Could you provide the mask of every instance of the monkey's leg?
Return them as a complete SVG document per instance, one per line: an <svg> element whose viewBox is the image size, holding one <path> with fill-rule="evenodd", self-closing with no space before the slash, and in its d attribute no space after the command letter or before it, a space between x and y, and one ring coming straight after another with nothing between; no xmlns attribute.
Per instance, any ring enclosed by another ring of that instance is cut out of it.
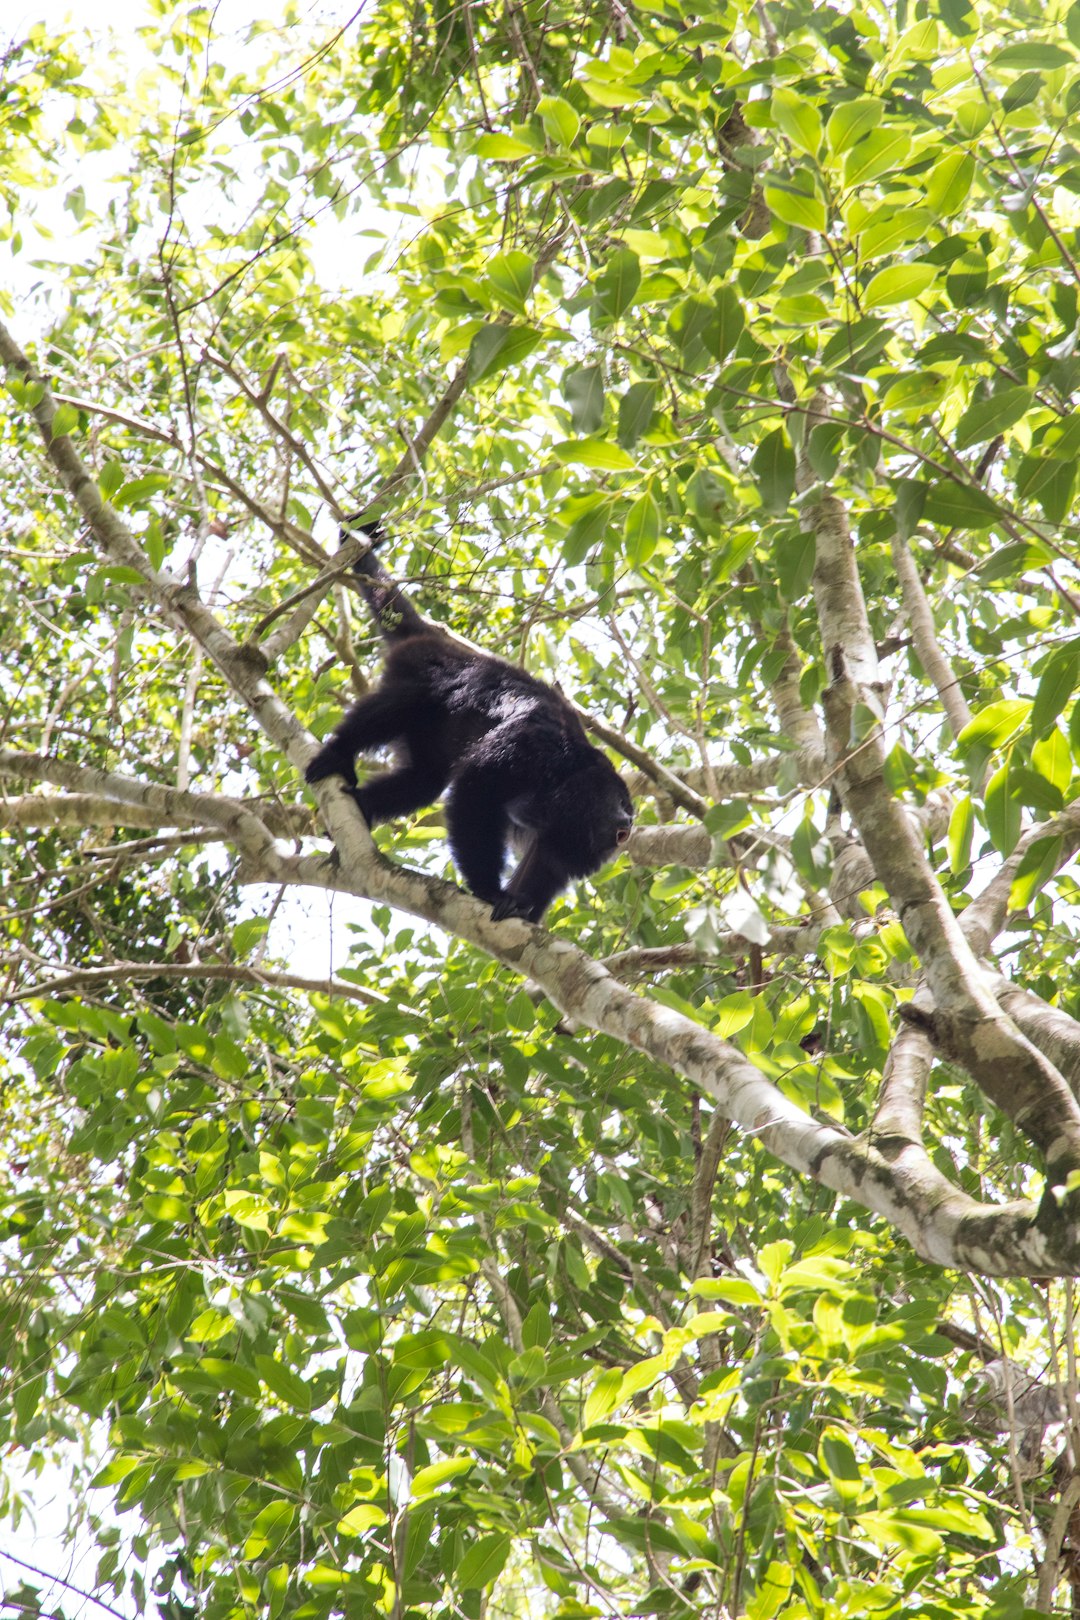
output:
<svg viewBox="0 0 1080 1620"><path fill-rule="evenodd" d="M480 768L468 768L456 777L446 805L448 835L455 863L472 893L482 900L495 905L502 897L502 877L509 824L505 789L493 771Z"/></svg>
<svg viewBox="0 0 1080 1620"><path fill-rule="evenodd" d="M520 861L507 883L503 894L492 910L492 919L497 921L509 917L518 917L537 924L550 903L567 884L570 876L564 860L544 844L542 836L537 836Z"/></svg>

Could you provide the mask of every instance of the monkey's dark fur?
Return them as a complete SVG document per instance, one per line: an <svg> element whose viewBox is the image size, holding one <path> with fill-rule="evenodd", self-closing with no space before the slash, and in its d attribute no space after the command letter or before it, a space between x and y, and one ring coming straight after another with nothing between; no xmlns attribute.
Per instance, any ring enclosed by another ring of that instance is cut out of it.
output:
<svg viewBox="0 0 1080 1620"><path fill-rule="evenodd" d="M369 826L431 805L447 788L446 817L453 859L472 892L490 906L493 921L515 916L536 923L555 896L570 880L594 873L630 835L634 816L627 788L607 757L591 744L568 702L555 690L502 659L463 648L417 612L370 551L356 565L362 588L385 644L385 665L379 686L355 704L306 769L312 784L336 773L344 777ZM355 755L389 745L396 755L395 769L356 786ZM509 843L520 858L505 886L501 880ZM353 523L376 543L383 537L378 524Z"/></svg>

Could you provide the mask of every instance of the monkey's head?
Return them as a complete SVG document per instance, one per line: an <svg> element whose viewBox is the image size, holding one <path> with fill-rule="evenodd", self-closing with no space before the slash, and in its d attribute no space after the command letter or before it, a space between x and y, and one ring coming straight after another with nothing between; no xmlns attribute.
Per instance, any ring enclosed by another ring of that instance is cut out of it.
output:
<svg viewBox="0 0 1080 1620"><path fill-rule="evenodd" d="M625 783L604 755L597 751L595 757L566 780L552 797L551 805L553 829L557 827L560 850L572 876L585 876L595 871L627 842L633 827L633 805Z"/></svg>

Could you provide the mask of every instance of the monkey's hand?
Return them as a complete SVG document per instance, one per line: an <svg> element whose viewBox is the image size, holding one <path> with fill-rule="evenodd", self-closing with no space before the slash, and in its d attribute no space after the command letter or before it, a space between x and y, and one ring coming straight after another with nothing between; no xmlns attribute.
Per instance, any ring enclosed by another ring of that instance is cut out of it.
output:
<svg viewBox="0 0 1080 1620"><path fill-rule="evenodd" d="M351 789L357 789L357 780L353 756L339 745L335 737L331 736L309 763L305 771L305 779L311 785L336 774L343 777Z"/></svg>

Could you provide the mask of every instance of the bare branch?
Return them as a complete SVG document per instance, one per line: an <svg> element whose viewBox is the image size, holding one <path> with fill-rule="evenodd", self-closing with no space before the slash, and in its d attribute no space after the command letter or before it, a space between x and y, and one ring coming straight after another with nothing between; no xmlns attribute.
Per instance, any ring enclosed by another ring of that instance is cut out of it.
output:
<svg viewBox="0 0 1080 1620"><path fill-rule="evenodd" d="M374 1006L390 1006L390 998L380 993L338 978L319 979L236 964L118 962L104 967L86 968L54 977L12 993L0 993L0 1000L11 1003L55 997L72 991L80 993L121 980L160 979L177 981L191 979L228 982L260 988L286 988ZM399 1010L407 1013L412 1010L398 1003Z"/></svg>
<svg viewBox="0 0 1080 1620"><path fill-rule="evenodd" d="M905 609L915 649L923 668L933 683L946 713L954 737L958 736L971 719L971 713L964 698L957 678L940 647L931 608L907 542L898 535L892 541L892 555L903 597Z"/></svg>

